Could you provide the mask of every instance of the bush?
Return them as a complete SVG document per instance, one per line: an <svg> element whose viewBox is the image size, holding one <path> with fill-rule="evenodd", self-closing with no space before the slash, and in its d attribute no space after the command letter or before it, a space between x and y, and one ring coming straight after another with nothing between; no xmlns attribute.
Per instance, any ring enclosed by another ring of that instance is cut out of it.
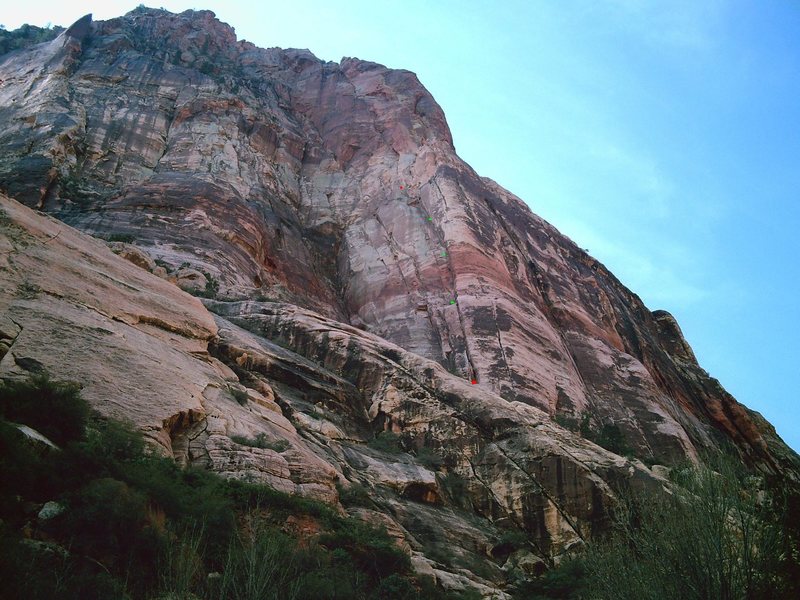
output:
<svg viewBox="0 0 800 600"><path fill-rule="evenodd" d="M367 444L372 449L391 454L398 454L403 452L400 437L393 432L387 431L382 431L374 438L368 441Z"/></svg>
<svg viewBox="0 0 800 600"><path fill-rule="evenodd" d="M119 598L135 600L157 598L295 598L299 600L343 600L377 597L435 600L455 597L410 574L410 559L384 531L338 514L333 508L317 501L282 493L262 485L223 479L213 473L193 468L181 469L173 460L149 454L141 434L126 424L110 421L87 421L85 434L68 436L62 451L34 453L19 430L0 420L0 577L4 596L38 599L79 598ZM281 530L290 515L317 520L322 533L299 541ZM66 506L65 512L41 523L31 517L46 500L56 500ZM33 524L34 535L49 542L23 542L22 529ZM28 382L35 390L42 387L39 379ZM219 577L207 578L208 572L217 572Z"/></svg>
<svg viewBox="0 0 800 600"><path fill-rule="evenodd" d="M616 424L604 424L598 434L594 437L593 441L602 447L616 454L623 456L630 455L632 451L626 440L622 431Z"/></svg>
<svg viewBox="0 0 800 600"><path fill-rule="evenodd" d="M238 536L231 542L219 587L219 598L235 600L280 600L297 598L298 574L295 562L296 546L293 540L278 530L270 528L259 530L249 539Z"/></svg>
<svg viewBox="0 0 800 600"><path fill-rule="evenodd" d="M432 470L437 470L441 469L445 462L443 457L434 451L427 447L423 447L416 451L416 458L418 462Z"/></svg>
<svg viewBox="0 0 800 600"><path fill-rule="evenodd" d="M289 441L283 440L269 441L265 433L258 433L255 438L250 438L238 435L232 435L231 438L235 443L246 446L273 450L277 452L282 453L290 447Z"/></svg>
<svg viewBox="0 0 800 600"><path fill-rule="evenodd" d="M518 587L514 597L523 600L544 600L548 599L569 600L578 600L584 598L594 598L586 593L591 589L587 587L587 575L585 566L581 559L566 560L558 566L546 572L539 578L525 582Z"/></svg>
<svg viewBox="0 0 800 600"><path fill-rule="evenodd" d="M107 241L112 242L134 243L136 240L136 236L132 234L128 233L115 233L108 236Z"/></svg>
<svg viewBox="0 0 800 600"><path fill-rule="evenodd" d="M470 500L468 496L468 487L467 482L464 477L455 472L449 472L439 480L442 488L446 493L452 504L463 509L470 509Z"/></svg>
<svg viewBox="0 0 800 600"><path fill-rule="evenodd" d="M239 388L233 387L229 387L228 389L231 394L238 403L242 406L246 406L248 401L248 396L247 392Z"/></svg>
<svg viewBox="0 0 800 600"><path fill-rule="evenodd" d="M406 573L410 568L410 558L396 546L394 542L387 534L385 530L376 528L357 521L350 521L348 528L342 528L335 532L324 534L320 537L319 543L330 550L342 549L350 555L357 567L376 580L398 573Z"/></svg>
<svg viewBox="0 0 800 600"><path fill-rule="evenodd" d="M355 482L346 487L337 484L337 489L340 501L345 507L359 507L373 508L374 504L368 491L362 484Z"/></svg>
<svg viewBox="0 0 800 600"><path fill-rule="evenodd" d="M59 26L43 28L27 24L23 24L20 28L11 31L7 31L0 25L0 55L4 54L11 51L28 47L40 43L52 40L65 29Z"/></svg>
<svg viewBox="0 0 800 600"><path fill-rule="evenodd" d="M676 470L677 484L672 495L642 497L628 493L623 495L613 515L615 529L607 540L591 545L586 558L589 588L596 599L620 599L698 600L706 598L747 599L785 599L792 584L785 576L786 568L782 563L784 552L784 536L779 517L769 501L762 501L760 491L730 463L722 462L711 469L706 467Z"/></svg>
<svg viewBox="0 0 800 600"><path fill-rule="evenodd" d="M210 274L206 272L202 272L206 279L205 289L200 290L196 290L189 289L188 292L198 297L210 299L214 299L217 297L219 290L219 281ZM236 401L239 401L238 397Z"/></svg>
<svg viewBox="0 0 800 600"><path fill-rule="evenodd" d="M27 425L37 430L58 445L82 438L90 413L89 405L80 397L80 388L78 384L70 382L54 382L46 374L38 374L25 381L9 381L0 385L0 415L7 420Z"/></svg>
<svg viewBox="0 0 800 600"><path fill-rule="evenodd" d="M576 432L579 430L579 422L576 418L567 416L563 414L557 414L553 417L555 422L562 427L571 431Z"/></svg>

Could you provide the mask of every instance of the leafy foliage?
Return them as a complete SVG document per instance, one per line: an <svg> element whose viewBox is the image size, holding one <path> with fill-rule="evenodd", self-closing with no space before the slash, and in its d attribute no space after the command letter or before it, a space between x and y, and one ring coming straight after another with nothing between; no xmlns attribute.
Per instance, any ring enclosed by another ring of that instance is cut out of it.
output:
<svg viewBox="0 0 800 600"><path fill-rule="evenodd" d="M54 382L43 374L38 374L26 381L11 381L0 384L0 414L6 420L27 425L37 430L57 444L63 444L68 441L81 438L90 412L87 404L80 396L80 387L74 382Z"/></svg>
<svg viewBox="0 0 800 600"><path fill-rule="evenodd" d="M367 445L372 449L391 454L398 454L403 452L403 450L400 437L392 431L382 431L374 438L368 441Z"/></svg>
<svg viewBox="0 0 800 600"><path fill-rule="evenodd" d="M281 440L269 441L265 433L259 433L253 438L249 438L245 436L236 435L232 435L231 439L238 444L253 447L273 450L280 453L288 449L290 446L289 442L285 440Z"/></svg>
<svg viewBox="0 0 800 600"><path fill-rule="evenodd" d="M132 234L128 233L115 233L108 236L107 241L111 242L115 242L132 243L136 241L136 236Z"/></svg>
<svg viewBox="0 0 800 600"><path fill-rule="evenodd" d="M367 488L357 482L355 482L346 487L337 484L337 489L340 501L345 507L352 507L356 506L372 508L374 504Z"/></svg>
<svg viewBox="0 0 800 600"><path fill-rule="evenodd" d="M421 464L433 470L440 470L445 463L445 459L439 454L427 447L423 447L416 451L416 458Z"/></svg>
<svg viewBox="0 0 800 600"><path fill-rule="evenodd" d="M608 539L593 546L587 555L585 564L592 598L682 600L711 598L736 599L779 599L791 597L798 585L787 579L784 563L785 543L779 516L781 509L762 493L758 479L747 476L730 461L720 461L711 467L675 469L675 493L656 497L624 494L614 514L615 529Z"/></svg>
<svg viewBox="0 0 800 600"><path fill-rule="evenodd" d="M0 25L0 55L19 49L22 49L33 45L52 40L62 32L64 28L59 26L43 28L27 24L25 24L16 30L8 31Z"/></svg>
<svg viewBox="0 0 800 600"><path fill-rule="evenodd" d="M172 460L150 454L140 434L124 423L91 419L74 385L53 382L42 375L22 384L6 384L0 388L0 401L5 419L11 414L58 438L63 450L36 453L17 428L0 419L0 578L7 596L53 600L63 598L171 598L341 600L352 598L422 600L456 597L411 574L409 558L383 530L340 515L326 504L286 494L255 483L227 480L205 470L179 468ZM321 533L299 540L284 529L289 516L317 521ZM39 506L52 499L66 507L62 513L44 521L34 518ZM56 408L51 411L32 411L43 396ZM34 541L23 539L23 528L27 528ZM70 401L80 410L64 410Z"/></svg>

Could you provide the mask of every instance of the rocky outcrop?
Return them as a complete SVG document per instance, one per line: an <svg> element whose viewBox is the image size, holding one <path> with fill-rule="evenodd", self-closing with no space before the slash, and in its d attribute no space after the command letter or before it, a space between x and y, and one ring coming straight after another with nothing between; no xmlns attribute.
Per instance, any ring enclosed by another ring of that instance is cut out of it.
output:
<svg viewBox="0 0 800 600"><path fill-rule="evenodd" d="M454 587L468 584L495 590L539 569L601 529L617 483L660 488L664 469L649 470L640 460L668 465L732 444L746 463L764 471L797 477L800 463L764 420L741 405L701 368L671 314L649 310L604 267L491 180L479 176L457 156L443 112L414 74L351 58L329 64L302 50L261 49L242 41L210 12L141 10L101 23L85 18L50 42L0 57L0 188L23 203L103 240L93 239L4 198L0 245L0 377L45 368L56 377L84 381L84 394L101 412L132 420L176 460L335 502L366 489L370 505L357 510L384 518L413 555L415 565ZM612 426L631 457L619 456L592 443ZM510 528L528 531L533 546L519 549L499 542ZM370 441L382 430L399 436L395 453Z"/></svg>
<svg viewBox="0 0 800 600"><path fill-rule="evenodd" d="M0 378L15 378L41 370L82 384L82 395L103 414L134 421L163 451L182 463L208 467L230 477L264 482L281 490L339 503L341 493L354 515L387 526L414 557L419 568L433 573L443 585L490 590L493 594L513 580L529 575L523 565L544 564L579 546L603 523L616 483L660 488L664 480L639 462L615 455L554 423L546 412L524 403L504 399L453 374L434 361L409 352L373 334L294 305L250 300L237 302L204 301L218 314L213 317L198 300L150 272L116 244L96 240L0 195L0 236L3 262L0 302L9 347L0 363ZM503 535L522 528L533 540L531 548L508 548ZM396 431L401 445L389 450L370 444L378 431ZM347 501L355 489L366 491L368 508Z"/></svg>

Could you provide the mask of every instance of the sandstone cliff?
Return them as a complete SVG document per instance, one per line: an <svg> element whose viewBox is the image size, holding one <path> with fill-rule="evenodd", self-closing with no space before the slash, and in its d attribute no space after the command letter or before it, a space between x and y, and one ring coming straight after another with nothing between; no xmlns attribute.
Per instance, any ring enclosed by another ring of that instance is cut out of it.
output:
<svg viewBox="0 0 800 600"><path fill-rule="evenodd" d="M446 587L477 586L489 595L588 538L602 522L616 482L660 488L662 479L645 464L672 464L730 444L751 467L796 478L800 462L761 418L741 405L698 365L675 320L665 311L650 311L606 269L492 180L480 177L457 156L443 112L414 74L351 58L327 64L304 50L261 49L236 39L234 31L207 11L181 13L141 9L104 23L84 18L52 41L0 57L0 187L10 196L92 236L128 241L107 245L3 197L0 377L40 369L83 382L85 395L101 413L131 419L175 459L335 502L346 489L368 489L373 501L352 511L386 523L413 553L418 569L432 570ZM531 548L513 549L501 543L504 531L522 528L535 540ZM397 452L368 442L383 430L399 435ZM610 450L595 445L609 429L620 435ZM261 434L263 447L234 442ZM202 304L174 284L207 297Z"/></svg>

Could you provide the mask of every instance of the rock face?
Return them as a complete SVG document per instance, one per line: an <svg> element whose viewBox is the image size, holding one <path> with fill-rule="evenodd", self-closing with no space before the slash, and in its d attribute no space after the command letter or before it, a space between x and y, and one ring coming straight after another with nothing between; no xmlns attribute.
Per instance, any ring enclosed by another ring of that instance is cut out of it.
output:
<svg viewBox="0 0 800 600"><path fill-rule="evenodd" d="M261 49L240 40L208 11L181 13L141 9L104 23L84 18L53 41L0 57L0 187L9 195L86 233L113 241L106 245L3 197L0 244L0 377L40 368L85 383L84 395L102 412L132 420L178 460L333 501L363 485L373 498L364 516L387 520L413 553L415 565L451 587L475 586L490 595L564 553L602 527L615 482L659 488L663 479L638 461L602 449L569 427L601 441L605 429L616 426L631 457L668 465L731 444L751 467L797 478L800 462L761 417L742 406L700 367L671 314L650 311L606 269L493 181L479 176L458 157L442 110L413 74L352 58L329 64L302 50ZM392 453L366 443L382 430L398 434L404 452ZM529 549L499 543L505 529L525 529L535 542ZM207 297L203 304L177 287Z"/></svg>

